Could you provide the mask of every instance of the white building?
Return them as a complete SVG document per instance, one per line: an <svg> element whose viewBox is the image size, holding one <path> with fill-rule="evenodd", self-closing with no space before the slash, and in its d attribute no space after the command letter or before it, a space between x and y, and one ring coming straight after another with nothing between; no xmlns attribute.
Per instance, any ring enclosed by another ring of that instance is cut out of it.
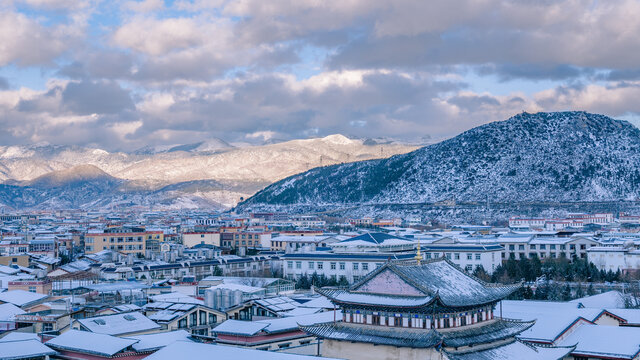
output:
<svg viewBox="0 0 640 360"><path fill-rule="evenodd" d="M615 271L619 270L623 271L636 270L640 269L640 250L636 249L629 240L625 246L605 246L591 247L587 252L589 261L595 265L598 269L608 271L608 270Z"/></svg>
<svg viewBox="0 0 640 360"><path fill-rule="evenodd" d="M444 257L469 273L481 266L487 273L491 274L502 262L502 256L503 248L500 244L494 243L478 244L464 243L456 242L454 239L446 238L420 247L425 259L426 260Z"/></svg>
<svg viewBox="0 0 640 360"><path fill-rule="evenodd" d="M182 241L184 246L190 248L196 245L203 244L213 245L220 247L220 232L186 232L182 234Z"/></svg>
<svg viewBox="0 0 640 360"><path fill-rule="evenodd" d="M594 246L600 246L599 242L588 236L575 235L570 237L557 237L539 236L527 233L527 234L508 233L499 237L498 241L504 248L503 259L508 259L512 257L515 259L530 258L536 256L541 259L550 258L562 258L573 259L574 257L581 258L586 258L588 249Z"/></svg>
<svg viewBox="0 0 640 360"><path fill-rule="evenodd" d="M293 279L297 279L303 276L310 276L314 274L321 275L338 280L344 276L350 284L359 280L370 272L381 266L389 260L409 260L415 258L415 253L391 254L393 253L354 253L350 254L344 253L318 252L312 253L301 253L285 254L283 257L283 273L285 278Z"/></svg>

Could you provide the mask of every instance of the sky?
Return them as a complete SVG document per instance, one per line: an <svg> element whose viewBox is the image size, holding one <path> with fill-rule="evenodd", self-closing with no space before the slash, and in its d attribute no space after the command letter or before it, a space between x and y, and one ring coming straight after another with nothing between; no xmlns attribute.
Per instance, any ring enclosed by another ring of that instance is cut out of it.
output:
<svg viewBox="0 0 640 360"><path fill-rule="evenodd" d="M599 1L565 0L267 0L143 0L0 0L0 145L58 144L95 147L111 151L129 151L148 146L191 143L217 138L236 143L256 143L339 134L363 138L381 137L416 143L427 143L446 138L487 122L503 120L521 112L585 110L640 124L640 1L615 0Z"/></svg>

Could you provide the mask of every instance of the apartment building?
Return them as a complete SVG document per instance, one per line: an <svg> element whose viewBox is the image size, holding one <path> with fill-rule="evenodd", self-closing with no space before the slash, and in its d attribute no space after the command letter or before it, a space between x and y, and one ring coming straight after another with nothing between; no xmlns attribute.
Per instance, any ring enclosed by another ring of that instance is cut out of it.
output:
<svg viewBox="0 0 640 360"><path fill-rule="evenodd" d="M100 232L90 232L85 235L85 253L90 254L96 253L105 250L112 250L126 254L144 255L148 243L160 243L164 241L164 235L162 231L146 231L141 228L137 228L125 229L121 228L117 229L110 228Z"/></svg>

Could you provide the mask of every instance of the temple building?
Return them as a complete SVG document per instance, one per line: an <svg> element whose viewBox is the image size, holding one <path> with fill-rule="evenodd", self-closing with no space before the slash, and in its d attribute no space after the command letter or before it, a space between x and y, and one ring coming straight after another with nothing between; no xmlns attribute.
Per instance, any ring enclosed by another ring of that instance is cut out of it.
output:
<svg viewBox="0 0 640 360"><path fill-rule="evenodd" d="M322 356L354 359L461 359L563 359L574 347L541 347L522 342L515 337L535 323L500 318L498 303L517 289L520 285L498 285L488 284L465 273L452 263L442 258L420 264L420 258L415 264L386 263L349 288L324 288L315 290L327 297L342 310L342 321L332 322L310 326L301 326L303 330L324 339L321 349Z"/></svg>

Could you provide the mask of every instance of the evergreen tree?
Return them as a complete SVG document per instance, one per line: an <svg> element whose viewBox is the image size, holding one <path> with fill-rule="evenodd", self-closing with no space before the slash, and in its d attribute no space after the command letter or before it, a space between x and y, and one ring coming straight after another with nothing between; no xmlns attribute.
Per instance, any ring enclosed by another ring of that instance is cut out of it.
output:
<svg viewBox="0 0 640 360"><path fill-rule="evenodd" d="M571 289L569 285L570 284L566 284L562 290L561 296L561 300L563 301L567 301L571 300Z"/></svg>
<svg viewBox="0 0 640 360"><path fill-rule="evenodd" d="M482 265L478 265L473 272L473 276L474 276L482 280L487 282L491 280L491 278L487 273Z"/></svg>

